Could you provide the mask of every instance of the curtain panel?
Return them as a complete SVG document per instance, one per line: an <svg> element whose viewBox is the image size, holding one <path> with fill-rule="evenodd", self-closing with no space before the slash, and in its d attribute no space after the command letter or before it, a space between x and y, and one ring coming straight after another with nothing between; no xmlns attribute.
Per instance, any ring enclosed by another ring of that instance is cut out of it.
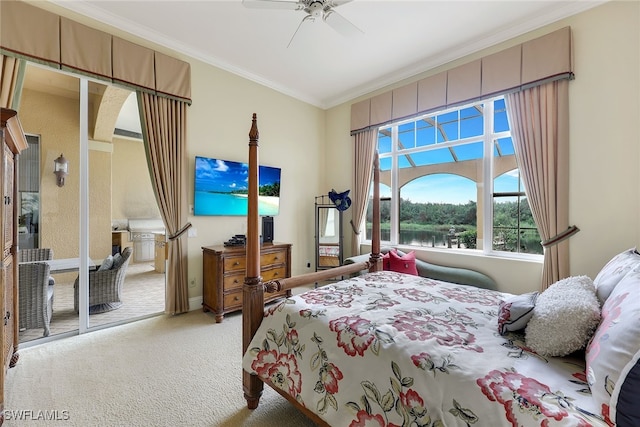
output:
<svg viewBox="0 0 640 427"><path fill-rule="evenodd" d="M39 8L26 2L15 0L1 0L0 5L0 52L7 56L20 58L127 87L131 89L147 91L163 97L173 98L191 104L190 64L90 27Z"/></svg>
<svg viewBox="0 0 640 427"><path fill-rule="evenodd" d="M573 77L573 69L571 35L571 27L565 27L551 33L504 50L408 84L353 104L351 108L351 134L369 128L375 128L388 123L417 115L439 110L506 93L517 91L558 79L569 79Z"/></svg>
<svg viewBox="0 0 640 427"><path fill-rule="evenodd" d="M170 315L189 311L188 292L188 257L185 231L191 226L187 221L187 182L186 137L187 103L180 101L161 97L138 90L138 100L143 136L152 183L161 215L168 233L168 262L165 312Z"/></svg>
<svg viewBox="0 0 640 427"><path fill-rule="evenodd" d="M569 227L569 126L568 81L562 80L531 88L518 92L506 95L505 100L511 127L515 154L533 217L543 242L544 252L544 259L541 290L545 289L555 282L570 275L569 256L569 244L566 238L578 231L577 227Z"/></svg>
<svg viewBox="0 0 640 427"><path fill-rule="evenodd" d="M361 241L360 232L363 223L365 219L368 203L369 192L371 184L373 163L376 151L376 144L377 130L371 129L366 131L360 132L354 136L354 159L355 163L354 168L354 196L352 202L352 216L351 223L353 235L352 242L352 254L358 254L360 241Z"/></svg>
<svg viewBox="0 0 640 427"><path fill-rule="evenodd" d="M0 107L9 109L18 110L24 75L25 67L25 61L23 60L3 55L0 55Z"/></svg>

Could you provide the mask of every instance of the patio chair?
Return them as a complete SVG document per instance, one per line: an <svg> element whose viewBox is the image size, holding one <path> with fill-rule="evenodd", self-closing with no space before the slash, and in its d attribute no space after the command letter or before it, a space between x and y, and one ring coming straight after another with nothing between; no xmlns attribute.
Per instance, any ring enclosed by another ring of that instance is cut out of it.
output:
<svg viewBox="0 0 640 427"><path fill-rule="evenodd" d="M44 328L43 336L48 336L50 332L50 322L52 317L54 294L54 286L49 284L49 277L50 266L45 262L28 262L30 263L19 264L19 326L20 330L27 329Z"/></svg>
<svg viewBox="0 0 640 427"><path fill-rule="evenodd" d="M130 258L133 251L131 247L126 247L121 254L115 254L113 261L113 267L107 269L102 267L89 272L89 314L97 314L113 310L121 307L123 303L122 298L122 288ZM77 314L79 311L79 277L75 280L74 287L74 309Z"/></svg>
<svg viewBox="0 0 640 427"><path fill-rule="evenodd" d="M52 248L30 248L26 249L19 249L19 263L41 261L53 260L54 254ZM49 276L49 285L55 285L55 279L51 276Z"/></svg>
<svg viewBox="0 0 640 427"><path fill-rule="evenodd" d="M27 262L53 260L53 250L50 248L31 248L27 249L19 249L19 263Z"/></svg>

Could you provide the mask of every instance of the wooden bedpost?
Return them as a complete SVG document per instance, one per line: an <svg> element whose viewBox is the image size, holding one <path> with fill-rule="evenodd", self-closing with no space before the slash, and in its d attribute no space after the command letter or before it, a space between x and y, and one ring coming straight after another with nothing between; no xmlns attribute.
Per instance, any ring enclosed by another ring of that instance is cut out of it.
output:
<svg viewBox="0 0 640 427"><path fill-rule="evenodd" d="M372 216L373 214L372 235L372 245L370 259L371 266L369 270L371 272L383 270L381 261L382 255L380 251L380 205L379 182L379 156L377 151L375 152L373 164L373 179L374 183L373 194L373 209Z"/></svg>
<svg viewBox="0 0 640 427"><path fill-rule="evenodd" d="M245 353L253 336L261 323L264 313L264 298L262 280L260 273L260 254L258 205L259 177L258 141L259 135L257 124L257 115L253 113L252 124L249 134L249 160L248 183L248 206L246 252L246 275L243 287L243 354ZM244 394L249 409L255 409L258 405L263 389L263 382L256 376L243 371L243 386Z"/></svg>

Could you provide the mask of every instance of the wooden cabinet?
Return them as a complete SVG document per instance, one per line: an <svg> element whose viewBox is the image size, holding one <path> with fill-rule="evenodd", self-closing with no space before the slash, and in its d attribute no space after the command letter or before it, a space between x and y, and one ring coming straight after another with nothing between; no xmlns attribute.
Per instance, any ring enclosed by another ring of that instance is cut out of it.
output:
<svg viewBox="0 0 640 427"><path fill-rule="evenodd" d="M0 174L2 178L3 203L0 211L2 216L0 235L3 236L2 257L2 264L0 268L0 309L3 315L3 324L0 330L0 340L2 344L0 379L0 425L3 421L4 407L4 386L6 370L16 364L18 359L18 280L17 257L18 246L17 217L17 167L17 155L28 146L24 133L15 111L2 108L0 112L1 125L0 138L2 142L2 157L0 163Z"/></svg>
<svg viewBox="0 0 640 427"><path fill-rule="evenodd" d="M242 310L243 286L246 274L246 254L245 247L226 247L221 245L215 246L203 247L203 311L213 311L217 322L221 322L225 313ZM261 274L263 281L267 281L291 276L291 244L274 243L262 245L260 260ZM291 290L272 294L265 294L265 303L291 294Z"/></svg>
<svg viewBox="0 0 640 427"><path fill-rule="evenodd" d="M119 252L121 252L127 247L133 247L133 243L130 238L130 233L126 230L117 230L112 232L112 247L117 247ZM115 254L113 250L112 249L112 253Z"/></svg>
<svg viewBox="0 0 640 427"><path fill-rule="evenodd" d="M165 273L166 269L166 262L167 256L168 246L165 240L165 234L161 234L157 233L159 234L155 234L155 247L154 264L156 272Z"/></svg>

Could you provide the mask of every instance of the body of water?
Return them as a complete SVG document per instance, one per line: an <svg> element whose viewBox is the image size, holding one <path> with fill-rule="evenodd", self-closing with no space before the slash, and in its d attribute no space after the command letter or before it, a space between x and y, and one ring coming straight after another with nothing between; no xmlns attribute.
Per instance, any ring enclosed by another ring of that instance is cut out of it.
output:
<svg viewBox="0 0 640 427"><path fill-rule="evenodd" d="M430 247L447 247L448 243L447 238L448 232L444 231L400 231L399 243L401 245L425 246ZM390 230L381 230L381 241L390 241ZM371 230L368 230L368 235L371 236Z"/></svg>
<svg viewBox="0 0 640 427"><path fill-rule="evenodd" d="M243 195L226 193L215 193L203 191L196 191L194 194L194 215L219 215L236 216L247 215L248 208L247 195ZM277 215L279 211L278 197L270 197L260 196L258 203L259 216L270 216Z"/></svg>

